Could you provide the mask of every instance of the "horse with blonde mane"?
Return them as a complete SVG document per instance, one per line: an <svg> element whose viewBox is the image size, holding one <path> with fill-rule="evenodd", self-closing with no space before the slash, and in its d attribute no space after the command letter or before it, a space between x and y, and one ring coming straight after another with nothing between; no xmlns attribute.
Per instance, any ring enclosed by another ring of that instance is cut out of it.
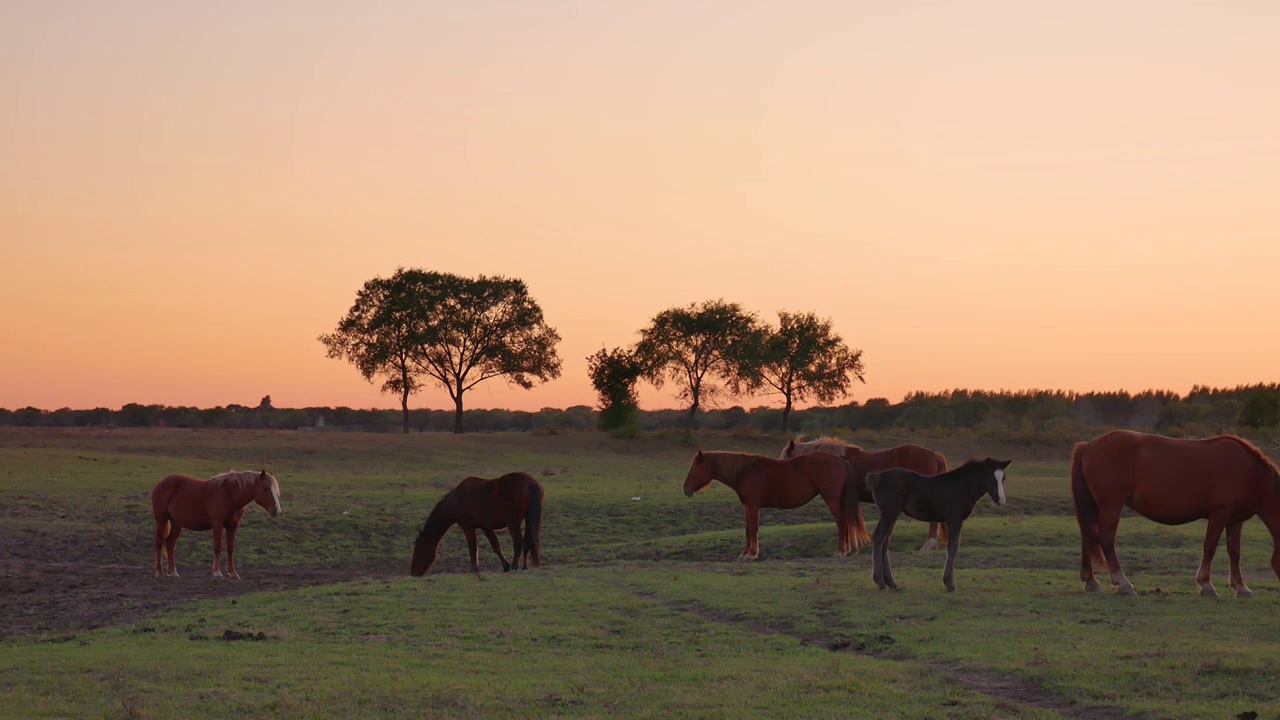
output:
<svg viewBox="0 0 1280 720"><path fill-rule="evenodd" d="M893 469L908 469L923 475L935 475L948 471L947 460L943 454L916 444L908 443L877 451L869 451L834 437L822 437L812 441L805 441L801 435L787 444L779 457L783 459L818 452L826 452L842 458L853 467L857 482L860 502L874 503L872 494L865 482L866 475L871 472ZM927 539L919 550L924 551L939 549L939 543L948 543L946 524L929 522Z"/></svg>
<svg viewBox="0 0 1280 720"><path fill-rule="evenodd" d="M715 479L734 490L746 511L746 544L738 560L756 560L759 556L758 537L760 508L794 509L804 505L821 494L837 523L837 556L853 553L870 541L857 495L852 469L849 464L830 454L815 454L783 460L777 460L758 454L717 451L699 451L692 460L683 488L688 497L703 491Z"/></svg>
<svg viewBox="0 0 1280 720"><path fill-rule="evenodd" d="M155 575L178 576L175 560L176 543L183 530L213 531L212 577L221 578L220 557L224 530L226 534L227 577L241 579L234 566L235 539L246 507L250 502L256 502L274 518L281 513L279 485L273 476L263 470L259 472L247 471L229 471L205 480L185 475L169 475L156 484L151 493L153 516L155 522L154 545L156 554ZM163 548L167 557L167 569L162 571L161 554Z"/></svg>

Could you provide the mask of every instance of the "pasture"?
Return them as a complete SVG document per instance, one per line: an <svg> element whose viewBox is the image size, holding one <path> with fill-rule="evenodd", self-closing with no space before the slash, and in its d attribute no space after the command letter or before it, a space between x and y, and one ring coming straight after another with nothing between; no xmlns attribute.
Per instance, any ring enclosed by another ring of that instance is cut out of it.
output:
<svg viewBox="0 0 1280 720"><path fill-rule="evenodd" d="M690 499L680 489L695 447L676 435L617 440L600 433L444 435L162 430L27 430L0 428L0 716L123 718L238 717L838 717L1075 718L1280 716L1280 587L1269 568L1271 541L1256 518L1244 526L1244 573L1257 597L1239 601L1226 588L1226 548L1216 556L1214 579L1223 599L1201 599L1194 582L1205 523L1170 528L1132 517L1122 520L1117 549L1139 597L1083 593L1078 578L1079 540L1066 481L1070 447L1016 446L976 440L927 442L957 464L972 454L1010 459L1005 508L983 499L964 528L953 595L941 586L944 552L918 553L927 525L900 520L890 550L902 592L880 592L872 582L870 548L850 558L832 557L836 526L820 500L796 511L763 511L758 562L734 562L743 545L743 511L733 494L719 483ZM480 576L469 574L465 540L456 528L447 535L430 576L407 577L413 538L436 500L466 474L493 477L515 469L532 473L546 486L542 569L505 574L482 538ZM183 533L176 554L182 577L153 579L149 490L165 474L265 468L276 475L284 513L275 520L251 505L241 526L236 561L243 581L210 579L210 533ZM786 439L701 436L701 447L778 454ZM890 439L854 438L870 448L892 444ZM873 529L875 509L862 506Z"/></svg>

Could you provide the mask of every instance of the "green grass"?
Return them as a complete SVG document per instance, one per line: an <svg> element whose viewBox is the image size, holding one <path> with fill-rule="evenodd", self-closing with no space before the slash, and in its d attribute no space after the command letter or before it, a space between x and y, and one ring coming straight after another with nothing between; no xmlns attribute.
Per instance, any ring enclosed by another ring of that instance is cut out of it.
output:
<svg viewBox="0 0 1280 720"><path fill-rule="evenodd" d="M900 522L891 553L902 592L879 592L872 583L869 553L834 559L835 529L822 505L764 513L759 563L734 563L743 542L741 506L723 485L689 500L680 489L694 446L672 436L619 441L602 434L382 435L253 432L0 430L0 536L12 561L0 568L17 581L67 556L89 583L113 582L169 607L115 612L108 627L42 630L39 621L0 640L0 716L9 717L1026 717L1089 716L1091 706L1161 717L1228 717L1250 709L1267 718L1280 715L1279 589L1269 567L1271 540L1257 520L1245 524L1244 570L1257 597L1249 602L1228 596L1225 547L1215 563L1221 601L1198 598L1192 577L1199 559L1204 523L1171 528L1129 517L1121 525L1118 552L1141 597L1083 593L1078 580L1079 542L1066 485L1068 449L944 446L954 460L973 453L1013 457L1005 509L983 501L964 531L953 595L940 584L943 553L917 553L926 525ZM232 468L269 468L281 482L284 514L274 521L253 508L241 531L237 564L247 584L301 568L372 579L233 595L207 577L209 534L184 534L178 553L183 579L152 581L148 491L171 471L206 475ZM469 575L461 532L447 535L437 572L424 579L404 578L414 535L434 501L464 475L494 476L517 468L534 473L547 486L544 569L505 575L482 542L482 576ZM784 439L711 437L704 447L778 453ZM221 641L226 630L265 634L264 641ZM109 592L85 602L113 602Z"/></svg>

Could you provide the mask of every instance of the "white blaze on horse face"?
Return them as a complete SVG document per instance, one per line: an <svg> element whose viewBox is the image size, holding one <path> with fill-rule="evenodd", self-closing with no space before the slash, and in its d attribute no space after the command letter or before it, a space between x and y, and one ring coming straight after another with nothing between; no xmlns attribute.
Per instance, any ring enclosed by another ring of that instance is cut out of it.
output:
<svg viewBox="0 0 1280 720"><path fill-rule="evenodd" d="M1005 504L1006 498L1004 488L1004 480L1005 474L1003 469L997 469L994 474L997 483L998 497L998 504L1001 505Z"/></svg>

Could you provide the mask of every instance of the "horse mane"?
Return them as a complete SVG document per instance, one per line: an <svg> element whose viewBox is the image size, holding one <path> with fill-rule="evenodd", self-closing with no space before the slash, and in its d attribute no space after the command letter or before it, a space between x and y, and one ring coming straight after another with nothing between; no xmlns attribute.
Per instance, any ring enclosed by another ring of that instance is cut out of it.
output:
<svg viewBox="0 0 1280 720"><path fill-rule="evenodd" d="M1246 439L1235 435L1220 436L1234 441L1260 461L1270 473L1277 492L1280 495L1280 467L1258 447Z"/></svg>
<svg viewBox="0 0 1280 720"><path fill-rule="evenodd" d="M762 459L768 459L764 456L750 453L726 451L707 451L702 454L713 461L715 469L723 476L722 481L736 482L742 474Z"/></svg>
<svg viewBox="0 0 1280 720"><path fill-rule="evenodd" d="M823 436L810 441L803 439L804 435L798 435L794 441L797 447L803 444L808 452L832 452L836 454L842 454L845 450L850 449L862 451L862 447L855 445L837 437L831 436Z"/></svg>
<svg viewBox="0 0 1280 720"><path fill-rule="evenodd" d="M217 484L230 485L240 489L252 486L261 473L258 471L237 471L233 470L215 475L210 478L208 482ZM271 475L267 477L274 479Z"/></svg>
<svg viewBox="0 0 1280 720"><path fill-rule="evenodd" d="M442 537L445 531L453 524L452 522L446 523L441 512L442 507L451 499L454 490L450 490L445 496L440 499L430 512L419 534L419 538L428 538L433 535Z"/></svg>

